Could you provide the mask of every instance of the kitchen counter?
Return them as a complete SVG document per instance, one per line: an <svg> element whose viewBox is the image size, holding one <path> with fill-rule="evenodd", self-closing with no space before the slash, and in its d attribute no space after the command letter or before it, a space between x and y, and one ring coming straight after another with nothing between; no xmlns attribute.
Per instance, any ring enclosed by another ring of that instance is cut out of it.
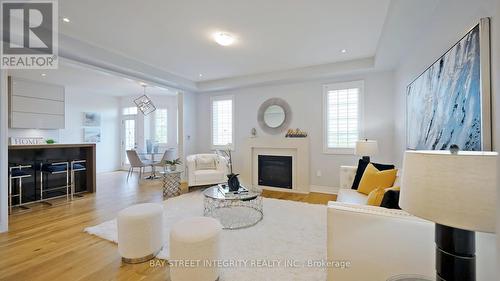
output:
<svg viewBox="0 0 500 281"><path fill-rule="evenodd" d="M57 143L53 144L48 144L28 145L9 145L9 149L15 150L26 149L44 149L63 148L75 148L90 147L94 147L95 149L95 144L88 144L90 143L82 144L62 144Z"/></svg>
<svg viewBox="0 0 500 281"><path fill-rule="evenodd" d="M33 165L32 176L23 180L23 202L37 201L39 197L39 188L41 177L39 172L41 164L48 164L58 162L68 162L81 160L85 160L85 171L75 172L75 193L91 193L95 192L96 184L96 144L57 144L23 145L9 145L8 149L9 153L8 157L9 165ZM44 176L45 184L49 186L54 185L63 184L66 178L64 173L48 177Z"/></svg>

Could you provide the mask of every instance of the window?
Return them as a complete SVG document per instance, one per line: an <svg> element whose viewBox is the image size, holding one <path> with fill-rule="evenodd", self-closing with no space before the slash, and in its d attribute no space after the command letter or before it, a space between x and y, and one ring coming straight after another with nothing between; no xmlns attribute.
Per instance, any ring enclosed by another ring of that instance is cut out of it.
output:
<svg viewBox="0 0 500 281"><path fill-rule="evenodd" d="M223 97L213 97L211 101L211 118L212 140L212 146L215 148L225 146L229 144L233 144L233 98L230 96Z"/></svg>
<svg viewBox="0 0 500 281"><path fill-rule="evenodd" d="M123 115L137 115L137 107L127 107L123 108L123 112L122 110Z"/></svg>
<svg viewBox="0 0 500 281"><path fill-rule="evenodd" d="M361 100L363 92L363 81L353 81L355 82L340 83L325 85L323 92L324 116L324 153L346 154L350 154L354 152L355 142L360 139L361 131L362 117Z"/></svg>
<svg viewBox="0 0 500 281"><path fill-rule="evenodd" d="M168 141L167 126L168 118L168 114L167 109L157 109L155 112L154 127L154 136L156 141L161 144L166 144Z"/></svg>

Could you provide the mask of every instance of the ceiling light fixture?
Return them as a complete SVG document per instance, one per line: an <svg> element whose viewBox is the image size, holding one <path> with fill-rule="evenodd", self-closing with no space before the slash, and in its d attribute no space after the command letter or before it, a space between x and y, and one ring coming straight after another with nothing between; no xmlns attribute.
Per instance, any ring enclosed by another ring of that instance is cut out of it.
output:
<svg viewBox="0 0 500 281"><path fill-rule="evenodd" d="M134 102L139 110L145 115L147 115L155 111L157 109L156 108L152 101L146 94L146 89L147 85L143 82L142 83L143 91L143 95L134 100Z"/></svg>
<svg viewBox="0 0 500 281"><path fill-rule="evenodd" d="M222 46L227 46L232 45L235 41L235 37L229 33L225 32L217 32L213 34L213 37L216 42L217 43Z"/></svg>
<svg viewBox="0 0 500 281"><path fill-rule="evenodd" d="M203 75L201 74L199 74L200 79Z"/></svg>
<svg viewBox="0 0 500 281"><path fill-rule="evenodd" d="M63 17L62 20L67 23L71 22L70 21L70 19L66 17Z"/></svg>
<svg viewBox="0 0 500 281"><path fill-rule="evenodd" d="M346 49L342 49L341 52L342 53L346 53L348 51Z"/></svg>
<svg viewBox="0 0 500 281"><path fill-rule="evenodd" d="M41 75L42 77L46 77L47 74L46 73L42 73Z"/></svg>

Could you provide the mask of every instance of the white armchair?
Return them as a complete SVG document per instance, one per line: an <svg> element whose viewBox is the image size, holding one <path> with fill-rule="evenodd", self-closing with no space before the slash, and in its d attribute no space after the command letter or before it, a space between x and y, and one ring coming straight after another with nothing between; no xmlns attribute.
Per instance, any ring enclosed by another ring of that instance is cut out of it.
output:
<svg viewBox="0 0 500 281"><path fill-rule="evenodd" d="M223 157L216 154L196 154L194 155L189 155L186 160L188 183L189 186L193 186L208 185L222 183L227 181L226 175L228 174L227 167L227 160Z"/></svg>

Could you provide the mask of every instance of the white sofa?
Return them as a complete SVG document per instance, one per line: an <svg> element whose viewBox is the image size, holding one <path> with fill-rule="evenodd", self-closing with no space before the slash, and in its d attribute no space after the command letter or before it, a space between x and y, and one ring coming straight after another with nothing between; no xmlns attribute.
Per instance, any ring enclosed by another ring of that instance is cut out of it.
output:
<svg viewBox="0 0 500 281"><path fill-rule="evenodd" d="M189 155L186 160L187 173L188 181L188 186L195 186L215 184L222 183L227 181L227 160L223 157L216 154L196 154L194 155ZM209 169L197 167L197 158L201 158L204 160L210 159L214 161L214 165L213 169Z"/></svg>
<svg viewBox="0 0 500 281"><path fill-rule="evenodd" d="M417 274L431 277L435 276L435 258L434 227L433 223L410 215L404 211L366 205L366 199L349 190L352 184L352 168L341 168L341 188L339 193L343 202L329 202L327 210L327 259L330 263L327 270L328 281L384 281L393 276L401 274ZM496 280L496 271L495 235L478 233L476 242L477 264L477 280L482 281ZM344 266L348 262L348 266Z"/></svg>
<svg viewBox="0 0 500 281"><path fill-rule="evenodd" d="M337 196L337 202L351 203L355 204L366 205L368 197L367 195L360 193L355 190L351 188L356 174L357 168L356 166L340 166L340 187ZM394 185L395 186L399 186L399 178L398 176Z"/></svg>

